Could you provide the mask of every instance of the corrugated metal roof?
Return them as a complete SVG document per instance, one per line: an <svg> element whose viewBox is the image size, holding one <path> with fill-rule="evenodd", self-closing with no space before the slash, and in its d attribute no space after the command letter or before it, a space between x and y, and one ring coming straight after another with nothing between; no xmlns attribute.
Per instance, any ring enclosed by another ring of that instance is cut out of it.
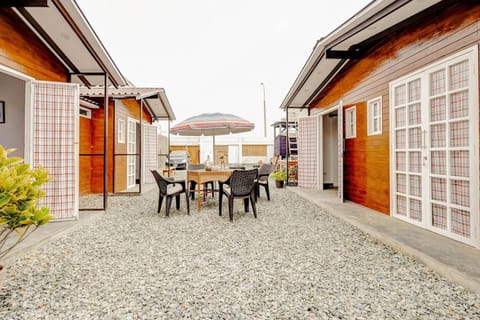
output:
<svg viewBox="0 0 480 320"><path fill-rule="evenodd" d="M107 93L109 97L118 99L125 98L134 98L139 100L143 99L150 111L154 120L159 120L163 119L168 120L175 120L175 115L169 101L163 88L139 88L131 86L127 87L121 87L117 88L113 87L108 87ZM104 97L104 86L98 86L89 88L85 87L80 87L80 95L84 97Z"/></svg>
<svg viewBox="0 0 480 320"><path fill-rule="evenodd" d="M316 44L311 54L281 104L280 108L284 109L288 107L296 108L307 107L315 98L340 71L350 59L335 59L326 57L327 50L332 50L345 51L352 50L357 45L379 34L418 13L442 1L440 0L375 0L370 3L355 15L325 37L321 38Z"/></svg>

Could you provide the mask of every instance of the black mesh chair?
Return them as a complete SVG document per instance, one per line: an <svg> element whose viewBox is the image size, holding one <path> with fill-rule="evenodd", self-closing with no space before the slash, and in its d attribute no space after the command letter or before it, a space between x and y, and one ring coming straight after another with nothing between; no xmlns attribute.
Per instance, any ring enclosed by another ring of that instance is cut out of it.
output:
<svg viewBox="0 0 480 320"><path fill-rule="evenodd" d="M189 215L189 196L186 188L186 184L184 180L176 181L167 179L162 176L155 170L151 170L159 188L159 197L158 208L157 212L160 213L162 203L164 198L166 198L166 217L169 216L172 198L175 197L176 201L176 209L179 210L180 208L180 194L185 193L187 208L187 212Z"/></svg>
<svg viewBox="0 0 480 320"><path fill-rule="evenodd" d="M251 203L254 217L257 218L255 199L255 183L258 173L258 169L253 169L251 170L234 170L230 178L225 181L219 183L219 215L222 216L222 199L224 194L228 199L229 215L230 221L233 221L233 203L236 198L244 200L245 213L249 211L249 202Z"/></svg>
<svg viewBox="0 0 480 320"><path fill-rule="evenodd" d="M259 168L258 173L258 177L256 180L256 200L260 195L260 186L264 187L266 192L267 198L270 202L269 183L269 176L273 170L273 165L269 164L264 164Z"/></svg>
<svg viewBox="0 0 480 320"><path fill-rule="evenodd" d="M212 198L214 198L214 181L210 181L203 183L204 197L205 200L205 194L209 192L212 194ZM195 181L189 181L190 192L191 200L195 200L195 193L197 182ZM205 169L205 165L203 164L189 164L188 167L189 170L200 170ZM208 186L210 186L210 191L208 191Z"/></svg>

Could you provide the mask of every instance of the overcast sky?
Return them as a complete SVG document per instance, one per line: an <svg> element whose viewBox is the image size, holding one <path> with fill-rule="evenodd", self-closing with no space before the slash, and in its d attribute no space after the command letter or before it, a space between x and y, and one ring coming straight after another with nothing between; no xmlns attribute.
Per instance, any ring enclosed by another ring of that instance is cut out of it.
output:
<svg viewBox="0 0 480 320"><path fill-rule="evenodd" d="M251 135L263 137L263 91L261 83L265 83L268 137L273 135L270 124L284 117L284 113L279 109L280 105L319 38L328 34L370 2L370 0L336 0L332 1L310 0L120 0L114 1L86 0L77 0L77 2L121 72L137 87L164 87L177 119L174 124L196 114L207 112L221 112L235 114L255 123L256 128Z"/></svg>

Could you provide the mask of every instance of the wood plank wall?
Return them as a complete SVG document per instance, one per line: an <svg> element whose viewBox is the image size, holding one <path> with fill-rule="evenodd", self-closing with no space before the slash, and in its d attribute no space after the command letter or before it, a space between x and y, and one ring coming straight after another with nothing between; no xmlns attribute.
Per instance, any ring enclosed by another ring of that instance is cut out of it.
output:
<svg viewBox="0 0 480 320"><path fill-rule="evenodd" d="M171 151L176 150L186 150L189 152L191 159L190 158L191 164L199 164L200 162L200 146L198 145L171 145L170 148ZM164 162L159 165L164 165Z"/></svg>
<svg viewBox="0 0 480 320"><path fill-rule="evenodd" d="M54 55L52 54L36 36L10 8L0 8L0 64L8 67L39 80L65 82L67 81L67 71Z"/></svg>
<svg viewBox="0 0 480 320"><path fill-rule="evenodd" d="M127 154L127 137L125 136L125 144L118 143L117 135L114 129L118 131L117 124L119 119L124 119L125 123L125 130L127 130L127 121L128 117L138 120L140 120L140 103L134 99L116 99L116 104L113 99L109 99L109 135L108 142L109 148L108 169L108 192L118 192L125 191L126 185L126 156L114 156L114 142L115 144L115 154ZM92 110L91 130L92 138L92 144L91 153L98 154L103 154L104 130L104 108L96 110ZM91 170L91 193L102 193L104 177L103 172L103 156L91 157L90 166ZM143 121L149 123L153 122L150 115L144 108L143 115ZM114 162L115 160L115 189L113 188ZM81 135L83 135L82 130L88 130L88 128L81 126ZM89 160L80 158L81 162ZM81 166L87 166L87 164L81 164ZM113 121L115 115L115 124Z"/></svg>
<svg viewBox="0 0 480 320"><path fill-rule="evenodd" d="M79 191L80 195L83 195L92 193L91 180L92 158L91 156L80 156L79 165ZM90 154L93 147L92 134L92 120L84 117L80 117L80 135L79 154Z"/></svg>
<svg viewBox="0 0 480 320"><path fill-rule="evenodd" d="M115 142L115 154L114 158L115 166L115 192L122 192L126 190L127 186L127 156L123 156L127 153L127 141L128 117L140 121L140 102L132 98L127 99L116 99L115 102ZM120 119L124 120L125 124L125 143L118 143L118 120ZM144 122L151 123L151 115L144 109L142 119ZM137 165L140 158L141 157L137 157ZM137 136L141 133L137 132Z"/></svg>
<svg viewBox="0 0 480 320"><path fill-rule="evenodd" d="M463 0L454 3L448 8L435 12L429 17L393 34L386 42L372 49L368 55L351 66L337 77L314 104L314 108L329 108L342 100L345 109L353 105L357 105L357 139L346 139L344 161L344 188L345 198L386 214L390 212L389 129L390 114L389 103L389 82L413 72L418 69L452 54L480 43L480 3ZM382 96L382 135L367 136L366 101Z"/></svg>

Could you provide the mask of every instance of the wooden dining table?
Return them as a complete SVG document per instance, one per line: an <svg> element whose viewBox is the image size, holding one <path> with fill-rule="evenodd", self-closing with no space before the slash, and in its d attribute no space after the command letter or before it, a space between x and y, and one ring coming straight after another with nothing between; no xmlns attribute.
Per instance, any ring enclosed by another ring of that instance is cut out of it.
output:
<svg viewBox="0 0 480 320"><path fill-rule="evenodd" d="M232 175L233 169L210 170L208 171L204 169L198 170L187 170L187 183L190 181L196 181L196 187L195 191L197 194L197 201L198 211L201 212L201 199L200 194L202 190L200 189L202 184L209 181L222 181L226 180Z"/></svg>

